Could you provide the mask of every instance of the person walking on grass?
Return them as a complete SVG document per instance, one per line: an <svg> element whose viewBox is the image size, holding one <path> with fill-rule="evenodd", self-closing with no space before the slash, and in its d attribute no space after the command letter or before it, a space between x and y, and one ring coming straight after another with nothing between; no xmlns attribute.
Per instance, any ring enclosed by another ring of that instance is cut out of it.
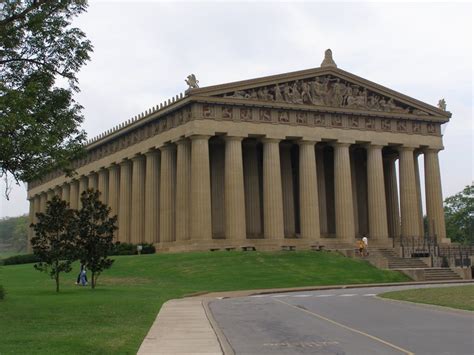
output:
<svg viewBox="0 0 474 355"><path fill-rule="evenodd" d="M87 278L87 274L85 264L81 263L80 270L80 272L77 277L76 285L79 285L86 286L88 282Z"/></svg>

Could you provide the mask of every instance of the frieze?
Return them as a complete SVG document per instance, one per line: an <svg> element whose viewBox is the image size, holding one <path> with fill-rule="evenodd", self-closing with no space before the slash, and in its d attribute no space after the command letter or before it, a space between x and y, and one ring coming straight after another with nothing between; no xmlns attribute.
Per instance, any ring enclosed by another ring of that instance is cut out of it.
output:
<svg viewBox="0 0 474 355"><path fill-rule="evenodd" d="M244 107L221 106L221 110L211 105L202 105L200 109L203 114L213 116L213 119L222 119L238 121L251 121L265 123L277 122L281 124L288 124L305 125L315 127L328 127L348 129L367 130L397 133L429 135L441 135L439 123L362 116L291 110L279 110L267 108L255 109L255 117L252 107ZM114 139L95 148L90 149L87 156L72 163L73 168L76 169L136 144L144 140L187 122L192 119L191 108L187 108L181 112L166 116L145 125L127 134ZM29 183L29 189L63 175L62 171L55 171L47 174L40 180ZM268 95L264 90L260 95Z"/></svg>
<svg viewBox="0 0 474 355"><path fill-rule="evenodd" d="M393 99L393 98L382 95L350 82L331 75L324 75L302 80L298 80L285 83L279 83L262 87L244 90L232 91L218 96L241 99L289 103L352 109L396 113L411 114L427 116L430 114L420 110L409 106Z"/></svg>

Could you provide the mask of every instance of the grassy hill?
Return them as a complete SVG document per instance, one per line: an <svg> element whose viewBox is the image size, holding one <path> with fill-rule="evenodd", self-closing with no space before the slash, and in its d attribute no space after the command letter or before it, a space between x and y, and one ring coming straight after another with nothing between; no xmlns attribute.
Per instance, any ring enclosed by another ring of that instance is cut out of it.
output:
<svg viewBox="0 0 474 355"><path fill-rule="evenodd" d="M99 278L97 290L74 285L77 272L66 274L62 281L60 294L54 293L54 283L47 275L35 271L32 264L0 267L0 280L7 292L6 299L0 302L0 353L89 354L135 354L164 301L199 291L220 291L301 286L406 281L407 277L396 272L379 270L362 261L345 258L335 253L323 252L276 252L272 253L250 252L208 252L204 253L165 254L113 257L116 261L112 268Z"/></svg>

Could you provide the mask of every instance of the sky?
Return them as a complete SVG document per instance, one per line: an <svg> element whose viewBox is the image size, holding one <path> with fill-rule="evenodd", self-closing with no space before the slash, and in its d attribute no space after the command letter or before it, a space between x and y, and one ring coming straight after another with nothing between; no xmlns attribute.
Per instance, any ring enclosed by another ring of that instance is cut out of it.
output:
<svg viewBox="0 0 474 355"><path fill-rule="evenodd" d="M319 67L327 47L332 49L334 59L339 68L435 106L440 98L445 98L448 110L452 112L452 120L443 127L445 150L440 153L440 159L443 193L445 197L455 194L473 181L473 73L472 68L473 44L473 7L471 2L442 3L434 2L408 3L343 2L219 2L97 1L91 0L88 11L74 21L74 25L82 29L95 46L90 61L78 74L81 91L75 98L84 108L84 128L90 138L184 91L187 87L184 80L192 72L198 77L201 87L293 71ZM14 186L9 201L0 196L0 217L21 215L28 212L25 185ZM419 160L423 185L423 158Z"/></svg>

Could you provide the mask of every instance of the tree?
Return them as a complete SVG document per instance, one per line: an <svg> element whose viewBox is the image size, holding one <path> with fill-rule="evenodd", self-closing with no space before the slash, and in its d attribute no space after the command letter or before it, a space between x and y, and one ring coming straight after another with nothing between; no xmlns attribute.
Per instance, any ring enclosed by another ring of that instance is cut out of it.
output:
<svg viewBox="0 0 474 355"><path fill-rule="evenodd" d="M52 200L47 202L46 213L37 213L38 223L30 225L34 228L35 234L31 239L33 253L39 257L41 261L33 266L38 270L47 273L56 281L56 292L59 292L59 277L61 272L70 272L72 268L71 265L76 258L75 231L71 226L75 226L75 211L68 208L67 203L55 195Z"/></svg>
<svg viewBox="0 0 474 355"><path fill-rule="evenodd" d="M55 169L61 169L68 174L72 172L70 162L83 154L82 144L86 133L78 128L83 120L81 113L82 108L73 98L73 93L79 91L76 73L90 59L89 54L92 50L92 45L81 30L71 26L72 19L87 9L87 0L10 0L1 2L0 29L0 133L0 175L7 182L5 192L7 199L10 188L9 177L13 177L14 181L32 181Z"/></svg>
<svg viewBox="0 0 474 355"><path fill-rule="evenodd" d="M111 267L114 261L108 257L113 245L113 235L117 228L116 224L117 216L109 217L111 209L99 200L99 191L90 189L81 193L81 198L82 208L78 211L77 226L78 235L77 248L80 254L79 258L81 261L91 273L91 288L95 288L99 275L105 270Z"/></svg>
<svg viewBox="0 0 474 355"><path fill-rule="evenodd" d="M445 199L444 204L444 208L445 214L447 235L452 241L467 244L474 244L474 183L465 187L464 190L456 194Z"/></svg>

